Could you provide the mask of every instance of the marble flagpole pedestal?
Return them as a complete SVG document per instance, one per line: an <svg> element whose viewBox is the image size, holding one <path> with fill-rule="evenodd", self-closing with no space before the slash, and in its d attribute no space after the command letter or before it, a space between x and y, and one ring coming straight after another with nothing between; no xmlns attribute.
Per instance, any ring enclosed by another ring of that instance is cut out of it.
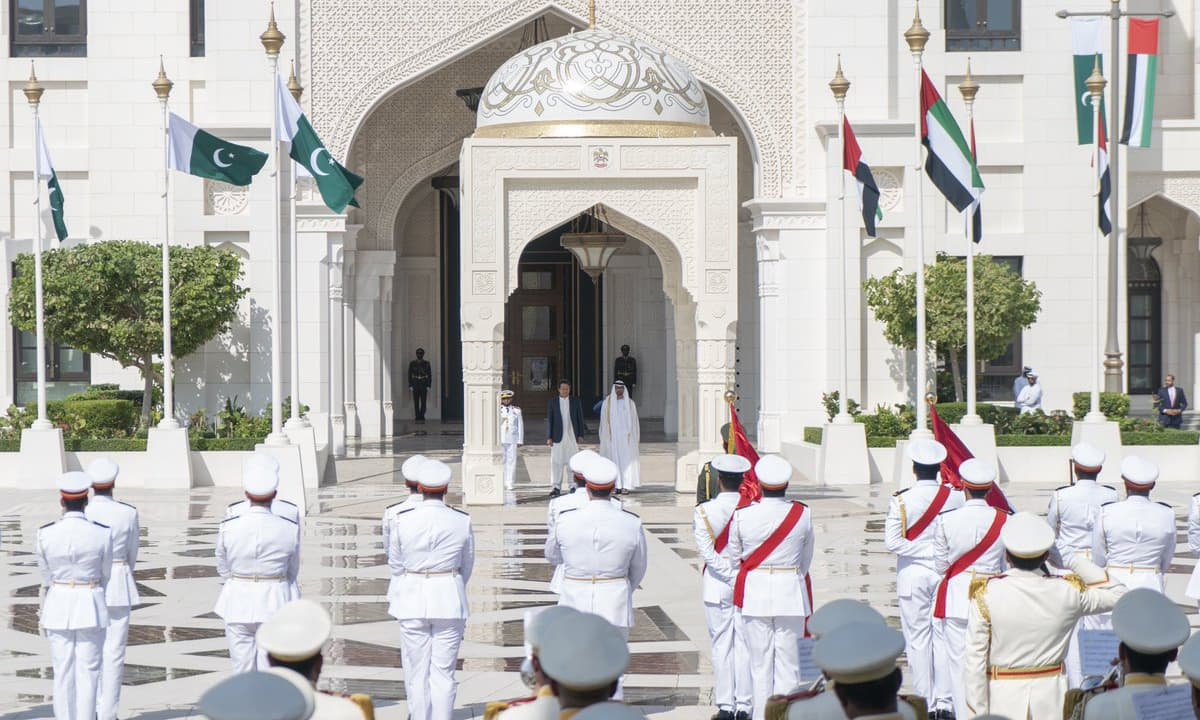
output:
<svg viewBox="0 0 1200 720"><path fill-rule="evenodd" d="M276 459L279 464L279 483L277 493L279 499L294 503L299 509L301 517L307 514L306 503L306 494L301 447L293 441L286 445L274 445L263 443L256 446L255 451L269 455Z"/></svg>
<svg viewBox="0 0 1200 720"><path fill-rule="evenodd" d="M22 431L17 472L5 472L0 474L3 478L0 483L6 486L14 487L55 488L59 476L67 470L62 430L56 426L48 429L26 429Z"/></svg>
<svg viewBox="0 0 1200 720"><path fill-rule="evenodd" d="M1104 451L1106 459L1097 480L1102 483L1121 483L1120 466L1124 454L1119 425L1116 421L1102 420L1085 420L1073 422L1071 441L1071 447L1083 441L1089 443Z"/></svg>
<svg viewBox="0 0 1200 720"><path fill-rule="evenodd" d="M150 460L149 467L154 469L145 477L145 487L151 489L192 489L194 480L189 439L187 429L180 427L171 428L155 427L148 430L147 446L146 451Z"/></svg>

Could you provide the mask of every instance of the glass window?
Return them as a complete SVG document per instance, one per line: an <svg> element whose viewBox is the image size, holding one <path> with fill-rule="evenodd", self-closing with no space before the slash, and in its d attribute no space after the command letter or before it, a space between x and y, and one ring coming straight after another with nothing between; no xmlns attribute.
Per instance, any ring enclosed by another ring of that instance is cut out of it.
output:
<svg viewBox="0 0 1200 720"><path fill-rule="evenodd" d="M9 9L11 20L11 54L15 57L59 56L66 57L86 57L86 38L87 0L9 0Z"/></svg>
<svg viewBox="0 0 1200 720"><path fill-rule="evenodd" d="M553 272L549 270L523 270L521 273L520 285L521 289L528 290L549 290L553 289Z"/></svg>
<svg viewBox="0 0 1200 720"><path fill-rule="evenodd" d="M947 0L945 14L947 51L1020 51L1020 0Z"/></svg>
<svg viewBox="0 0 1200 720"><path fill-rule="evenodd" d="M551 340L554 320L553 308L546 306L526 306L521 308L522 318L522 340L544 341Z"/></svg>
<svg viewBox="0 0 1200 720"><path fill-rule="evenodd" d="M205 0L189 0L190 57L205 57Z"/></svg>

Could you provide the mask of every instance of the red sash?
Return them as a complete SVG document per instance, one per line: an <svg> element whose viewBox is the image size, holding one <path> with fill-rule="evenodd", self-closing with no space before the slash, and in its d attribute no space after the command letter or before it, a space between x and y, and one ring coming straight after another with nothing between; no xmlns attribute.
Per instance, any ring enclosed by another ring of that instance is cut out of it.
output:
<svg viewBox="0 0 1200 720"><path fill-rule="evenodd" d="M728 543L730 527L732 524L732 515L724 527L714 540L714 552L719 555L726 547Z"/></svg>
<svg viewBox="0 0 1200 720"><path fill-rule="evenodd" d="M745 585L748 574L759 566L782 542L795 527L803 514L805 506L800 503L793 502L791 507L781 524L775 529L771 535L742 562L741 567L735 581L733 602L736 607L742 608L744 599Z"/></svg>
<svg viewBox="0 0 1200 720"><path fill-rule="evenodd" d="M943 508L951 492L949 486L943 484L939 486L932 502L925 512L917 521L905 531L905 538L909 541L914 541L926 530Z"/></svg>
<svg viewBox="0 0 1200 720"><path fill-rule="evenodd" d="M994 518L986 533L977 545L950 565L945 576L939 584L935 604L934 617L938 619L945 619L948 584L951 579L972 566L998 539L1008 514L1002 510L996 509Z"/></svg>

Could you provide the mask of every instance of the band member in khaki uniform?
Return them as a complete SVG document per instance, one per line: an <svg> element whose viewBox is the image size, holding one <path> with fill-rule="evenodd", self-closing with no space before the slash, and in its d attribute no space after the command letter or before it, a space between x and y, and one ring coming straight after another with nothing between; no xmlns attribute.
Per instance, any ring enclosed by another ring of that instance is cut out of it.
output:
<svg viewBox="0 0 1200 720"><path fill-rule="evenodd" d="M903 634L878 623L852 623L835 628L815 643L813 650L813 660L834 684L833 689L847 718L871 718L875 720L899 720L904 717L900 712L900 706L906 702L899 698L898 692L902 684L902 673L896 663L905 646Z"/></svg>
<svg viewBox="0 0 1200 720"><path fill-rule="evenodd" d="M1106 568L1111 576L1128 588L1147 587L1161 592L1165 591L1164 576L1173 559L1176 545L1176 530L1174 510L1168 504L1150 501L1150 495L1158 476L1158 468L1153 463L1138 456L1126 456L1120 465L1127 496L1125 500L1102 505L1095 524L1092 559L1096 564Z"/></svg>
<svg viewBox="0 0 1200 720"><path fill-rule="evenodd" d="M1167 685L1166 672L1168 665L1176 659L1179 647L1188 640L1191 630L1187 616L1175 603L1162 594L1150 589L1142 588L1129 591L1117 602L1112 614L1113 629L1120 642L1118 649L1122 680L1121 687L1094 696L1085 706L1084 720L1131 720L1139 716L1134 707L1134 696L1140 693L1164 689Z"/></svg>
<svg viewBox="0 0 1200 720"><path fill-rule="evenodd" d="M295 683L285 676L265 671L249 671L226 678L210 688L202 695L196 705L199 715L210 720L245 720L250 717L259 720L310 720L315 710L315 693L305 682Z"/></svg>
<svg viewBox="0 0 1200 720"><path fill-rule="evenodd" d="M546 628L554 621L564 617L569 622L581 614L574 609L566 606L558 605L525 612L525 641L527 657L522 667L522 674L535 692L532 696L511 701L490 703L485 707L484 720L558 720L560 712L559 702L550 686L550 681L543 671L540 659L541 647L548 639Z"/></svg>
<svg viewBox="0 0 1200 720"><path fill-rule="evenodd" d="M1061 720L1066 686L1062 665L1074 624L1081 616L1110 611L1126 589L1087 559L1077 554L1069 565L1074 574L1065 576L1046 574L1045 563L1054 544L1054 531L1036 514L1020 512L1006 520L1001 536L1010 570L1004 575L994 577L972 589L968 615L966 646L964 660L967 704L970 715L988 714L1032 720Z"/></svg>
<svg viewBox="0 0 1200 720"><path fill-rule="evenodd" d="M562 615L554 617L547 625L538 657L542 671L549 681L552 692L558 699L561 709L560 720L574 720L589 717L622 719L626 717L642 717L640 711L633 716L627 714L635 711L614 700L622 676L628 667L630 658L624 632L596 614L581 613L574 617Z"/></svg>

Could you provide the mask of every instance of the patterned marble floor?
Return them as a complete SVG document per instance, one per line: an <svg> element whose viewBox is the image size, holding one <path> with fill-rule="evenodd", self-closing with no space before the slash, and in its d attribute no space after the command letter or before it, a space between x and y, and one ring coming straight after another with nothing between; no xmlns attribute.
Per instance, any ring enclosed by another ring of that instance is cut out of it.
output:
<svg viewBox="0 0 1200 720"><path fill-rule="evenodd" d="M186 494L158 491L119 491L120 498L138 505L143 517L141 556L135 574L143 600L133 615L121 717L148 720L188 717L195 699L229 670L221 621L210 612L218 592L213 545L224 506L238 497L232 488L200 488ZM377 522L383 508L405 494L397 472L403 457L381 457L360 449L359 456L337 462L338 485L320 489L305 520L301 578L302 593L325 604L335 617L335 638L328 648L323 685L340 692L367 692L375 697L381 720L406 717L396 622L386 614L387 573ZM631 635L633 658L625 697L655 718L707 718L711 713L712 679L690 523L692 499L653 482L628 499L627 506L642 516L648 531L651 572L635 595L636 625ZM458 719L480 716L486 701L519 696L523 691L517 672L522 656L521 618L525 609L555 602L546 587L552 571L542 558L546 497L543 483L529 480L543 475L545 448L531 449L517 488L504 507L473 509L478 558L469 589L471 613L459 663ZM4 490L0 512L0 596L0 718L50 718L51 673L47 644L37 629L38 577L30 545L38 527L58 514L53 493ZM868 600L896 622L893 562L882 546L882 524L892 486L854 488L795 487L793 494L811 504L818 537L813 573L817 605L839 596ZM1190 487L1166 487L1154 495L1174 505L1180 520L1181 556L1169 580L1169 593L1179 602L1194 560L1186 552L1184 525ZM1009 486L1010 497L1020 509L1043 510L1051 485ZM668 478L673 448L665 444L643 447L648 477ZM439 441L414 438L405 443L453 462L453 453Z"/></svg>

